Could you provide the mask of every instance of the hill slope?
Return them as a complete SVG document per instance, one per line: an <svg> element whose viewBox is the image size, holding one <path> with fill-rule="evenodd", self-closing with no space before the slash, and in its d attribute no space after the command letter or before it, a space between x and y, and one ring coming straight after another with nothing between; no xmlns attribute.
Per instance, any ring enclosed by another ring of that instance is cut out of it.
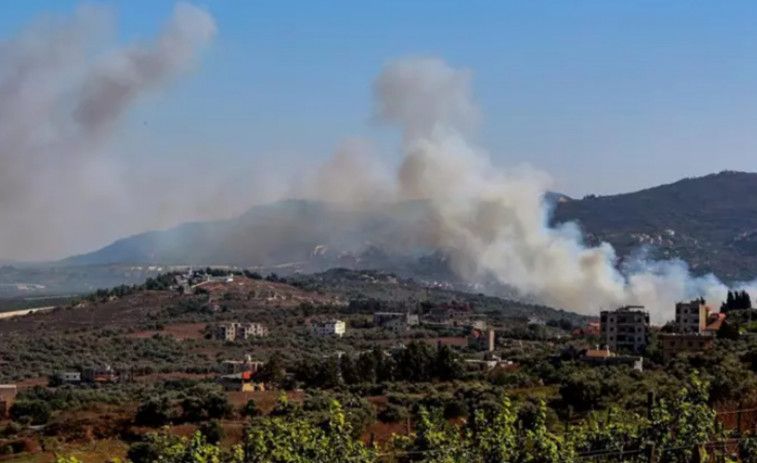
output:
<svg viewBox="0 0 757 463"><path fill-rule="evenodd" d="M445 274L444 259L420 259L434 253L432 215L426 202L416 201L375 206L334 204L297 200L291 200L253 208L238 218L223 221L185 224L170 230L146 233L120 240L98 251L64 260L60 265L127 264L225 264L271 266L300 262L308 272L336 266L385 269L410 274L417 272ZM590 196L577 201L553 192L547 195L546 201L554 204L553 222L579 221L589 243L610 242L623 257L644 246L654 258L680 258L686 260L697 274L712 271L726 280L752 279L757 275L757 173L723 172L703 177L688 179L632 193L601 197Z"/></svg>
<svg viewBox="0 0 757 463"><path fill-rule="evenodd" d="M684 179L674 183L627 194L599 197L592 197L558 203L553 218L553 222L578 221L591 243L606 241L613 245L620 255L626 255L641 247L648 246L654 258L682 258L698 273L713 271L722 278L729 280L750 279L757 276L757 191L757 173L722 172L703 177Z"/></svg>
<svg viewBox="0 0 757 463"><path fill-rule="evenodd" d="M257 206L235 219L214 222L188 223L169 230L144 233L120 240L97 251L63 260L60 265L97 265L105 263L138 264L152 263L169 264L227 264L269 266L327 258L335 259L347 253L362 253L379 249L386 253L397 255L425 253L432 250L424 247L428 240L430 214L427 205L420 201L376 206L336 204L299 200L288 200L268 205Z"/></svg>

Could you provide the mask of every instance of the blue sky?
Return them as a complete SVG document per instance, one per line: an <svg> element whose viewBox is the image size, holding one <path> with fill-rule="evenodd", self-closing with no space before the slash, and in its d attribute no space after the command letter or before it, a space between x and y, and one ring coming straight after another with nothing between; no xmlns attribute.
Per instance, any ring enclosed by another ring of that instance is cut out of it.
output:
<svg viewBox="0 0 757 463"><path fill-rule="evenodd" d="M195 72L135 109L121 136L133 142L129 155L164 162L212 153L230 173L261 158L271 164L326 159L344 137L362 135L374 138L391 151L395 134L371 124L371 84L381 67L394 57L435 56L474 72L474 92L485 116L480 137L496 163L505 166L527 162L552 174L557 189L572 195L617 193L726 169L757 171L757 2L651 1L616 2L600 1L353 1L207 1L198 3L215 17L220 33ZM105 1L118 13L119 39L125 41L151 37L170 14L174 2L159 0ZM78 2L63 0L4 1L0 18L0 37L10 37L40 13L70 13Z"/></svg>

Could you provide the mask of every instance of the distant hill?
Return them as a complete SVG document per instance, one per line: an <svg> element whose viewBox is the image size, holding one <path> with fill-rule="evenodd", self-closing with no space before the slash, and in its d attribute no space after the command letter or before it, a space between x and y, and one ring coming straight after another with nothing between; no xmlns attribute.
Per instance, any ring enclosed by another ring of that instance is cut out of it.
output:
<svg viewBox="0 0 757 463"><path fill-rule="evenodd" d="M337 266L356 268L378 268L412 276L417 273L424 276L443 278L449 274L444 253L434 247L433 224L428 202L417 201L380 205L351 205L298 200L289 200L253 208L239 217L225 221L190 223L165 231L150 232L123 239L94 252L66 259L57 265L156 264L182 264L201 265L226 264L268 267L294 265L305 271L316 271ZM698 178L692 178L628 194L576 199L557 193L548 193L544 198L554 211L553 222L578 221L591 245L607 240L623 257L644 247L652 258L683 258L697 274L712 271L726 280L752 279L757 275L757 173L723 172Z"/></svg>
<svg viewBox="0 0 757 463"><path fill-rule="evenodd" d="M344 264L361 257L379 261L394 256L406 256L416 258L435 251L426 245L431 241L430 210L425 201L413 201L382 205L343 204L298 200L288 200L267 205L257 206L237 218L223 221L188 223L169 230L148 232L123 239L94 252L64 259L57 265L152 264L175 264L208 265L216 264L270 266L309 262L316 264Z"/></svg>
<svg viewBox="0 0 757 463"><path fill-rule="evenodd" d="M757 274L757 174L727 171L698 178L687 178L677 182L632 193L600 197L589 196L579 200L560 202L555 209L553 222L577 221L586 233L588 241L593 244L603 241L611 243L622 257L642 247L647 247L652 258L682 258L698 273L713 272L725 280L753 279Z"/></svg>

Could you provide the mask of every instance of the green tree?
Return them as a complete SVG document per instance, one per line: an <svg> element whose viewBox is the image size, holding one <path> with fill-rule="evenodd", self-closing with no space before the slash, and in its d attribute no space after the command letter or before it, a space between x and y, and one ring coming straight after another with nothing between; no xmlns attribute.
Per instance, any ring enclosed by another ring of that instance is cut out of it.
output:
<svg viewBox="0 0 757 463"><path fill-rule="evenodd" d="M457 355L453 352L449 346L442 345L437 348L435 363L435 376L442 381L449 381L461 378L463 373L462 363Z"/></svg>
<svg viewBox="0 0 757 463"><path fill-rule="evenodd" d="M249 463L302 463L313 462L336 463L368 463L374 461L374 453L368 449L359 441L352 438L352 432L338 403L334 403L331 408L330 419L325 429L315 426L307 420L296 419L294 420L278 416L269 418L257 423L248 430L244 445L244 462Z"/></svg>
<svg viewBox="0 0 757 463"><path fill-rule="evenodd" d="M218 420L212 419L213 420L206 421L201 424L198 429L204 437L206 441L212 444L219 444L223 438L225 434L225 432Z"/></svg>
<svg viewBox="0 0 757 463"><path fill-rule="evenodd" d="M231 412L231 406L228 401L226 394L218 387L214 385L200 384L187 391L185 398L181 401L181 405L183 412L183 418L188 421L195 422L211 419L219 419L228 416Z"/></svg>
<svg viewBox="0 0 757 463"><path fill-rule="evenodd" d="M375 383L377 380L377 361L373 351L369 352L365 352L358 356L355 367L356 369L356 373L363 383Z"/></svg>
<svg viewBox="0 0 757 463"><path fill-rule="evenodd" d="M329 356L321 365L317 381L320 386L326 388L333 388L337 387L342 383L342 379L340 369L340 360L335 356Z"/></svg>
<svg viewBox="0 0 757 463"><path fill-rule="evenodd" d="M253 399L249 399L246 404L242 407L241 414L246 417L251 417L249 418L260 416L262 413L258 407L256 401Z"/></svg>
<svg viewBox="0 0 757 463"><path fill-rule="evenodd" d="M171 406L167 396L159 396L161 397L151 398L141 404L138 408L135 417L135 423L142 426L162 426L170 422L171 418Z"/></svg>
<svg viewBox="0 0 757 463"><path fill-rule="evenodd" d="M34 425L39 425L46 424L50 419L52 411L47 402L42 400L30 400L25 399L16 401L10 409L10 415L13 420L21 422L28 422Z"/></svg>
<svg viewBox="0 0 757 463"><path fill-rule="evenodd" d="M704 458L702 445L711 440L717 439L719 434L715 424L716 413L708 404L709 397L708 393L709 385L706 381L701 380L696 371L691 377L687 386L681 390L670 400L661 399L653 409L651 419L642 436L646 442L654 442L658 448L669 448L674 449L665 452L660 459L661 463L670 462L688 462L695 458Z"/></svg>
<svg viewBox="0 0 757 463"><path fill-rule="evenodd" d="M261 381L277 385L281 385L286 378L286 372L283 360L281 356L278 352L275 352L263 366L258 376Z"/></svg>
<svg viewBox="0 0 757 463"><path fill-rule="evenodd" d="M357 367L353 358L348 354L343 354L340 359L340 364L339 366L341 374L342 379L345 384L356 384L361 382L361 378L358 373Z"/></svg>

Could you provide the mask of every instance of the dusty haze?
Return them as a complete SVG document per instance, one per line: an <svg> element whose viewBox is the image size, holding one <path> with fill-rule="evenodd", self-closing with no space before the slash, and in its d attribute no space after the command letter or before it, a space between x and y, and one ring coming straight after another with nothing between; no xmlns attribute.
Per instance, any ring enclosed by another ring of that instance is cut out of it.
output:
<svg viewBox="0 0 757 463"><path fill-rule="evenodd" d="M487 153L472 141L480 114L470 94L471 71L453 68L439 59L399 59L385 67L374 84L376 119L397 128L402 134L402 160L390 184L377 188L374 181L356 182L341 190L331 182L328 197L344 199L371 197L378 200L401 200L423 198L430 200L435 214L434 227L428 232L437 245L451 250L453 267L462 277L471 278L494 274L501 281L547 304L593 315L601 308L613 308L623 304L642 304L648 307L658 322L669 317L673 302L703 296L713 302L721 301L727 288L713 276L694 278L682 261L652 262L636 259L619 271L614 250L607 243L597 247L585 247L579 230L573 223L550 229L548 225L548 211L542 199L550 184L549 176L528 166L501 169L492 164ZM341 152L324 167L352 179L372 178L369 172L361 171L362 163L345 162L353 158ZM355 189L363 183L370 188L361 192ZM390 192L386 196L375 192Z"/></svg>
<svg viewBox="0 0 757 463"><path fill-rule="evenodd" d="M419 198L430 200L433 212L426 238L431 244L451 250L454 269L464 278L490 275L547 304L587 313L627 303L648 305L658 322L669 313L673 301L702 296L712 301L722 300L726 287L713 277L692 278L683 262L648 262L637 259L619 271L614 250L608 245L587 248L574 224L550 229L542 198L550 183L549 175L525 165L503 170L493 165L486 151L475 143L476 126L481 117L470 90L471 71L452 67L437 58L401 59L386 65L374 84L375 121L392 126L401 133L401 164L392 166L370 141L353 137L342 143L333 158L320 167L301 173L282 196L359 203L363 206ZM192 212L201 209L217 212L223 208L216 196L199 194L188 199L181 188L151 171L129 181L108 152L113 135L127 110L144 95L156 92L190 68L217 30L210 14L189 4L178 4L160 34L149 42L117 47L92 46L106 41L110 23L107 12L82 8L70 19L41 21L0 46L0 213L0 257L26 259L47 258L80 243L99 238L100 228L122 216L129 226L147 228L193 218ZM279 165L269 159L267 168L256 166L263 176L287 183ZM296 220L256 242L298 235ZM190 186L205 173L201 165L193 175L181 172ZM209 186L217 194L224 192L223 180ZM243 199L250 205L260 200L252 196Z"/></svg>
<svg viewBox="0 0 757 463"><path fill-rule="evenodd" d="M160 196L150 199L132 187L109 154L108 149L118 124L128 109L144 95L158 90L190 67L197 54L216 34L215 22L208 13L191 5L179 3L159 34L149 42L108 48L112 20L107 10L86 7L79 9L71 18L43 18L0 46L0 204L0 216L4 219L0 231L0 257L14 259L44 259L70 250L72 245L95 238L102 227L137 208L160 200ZM145 207L142 215L155 214Z"/></svg>

